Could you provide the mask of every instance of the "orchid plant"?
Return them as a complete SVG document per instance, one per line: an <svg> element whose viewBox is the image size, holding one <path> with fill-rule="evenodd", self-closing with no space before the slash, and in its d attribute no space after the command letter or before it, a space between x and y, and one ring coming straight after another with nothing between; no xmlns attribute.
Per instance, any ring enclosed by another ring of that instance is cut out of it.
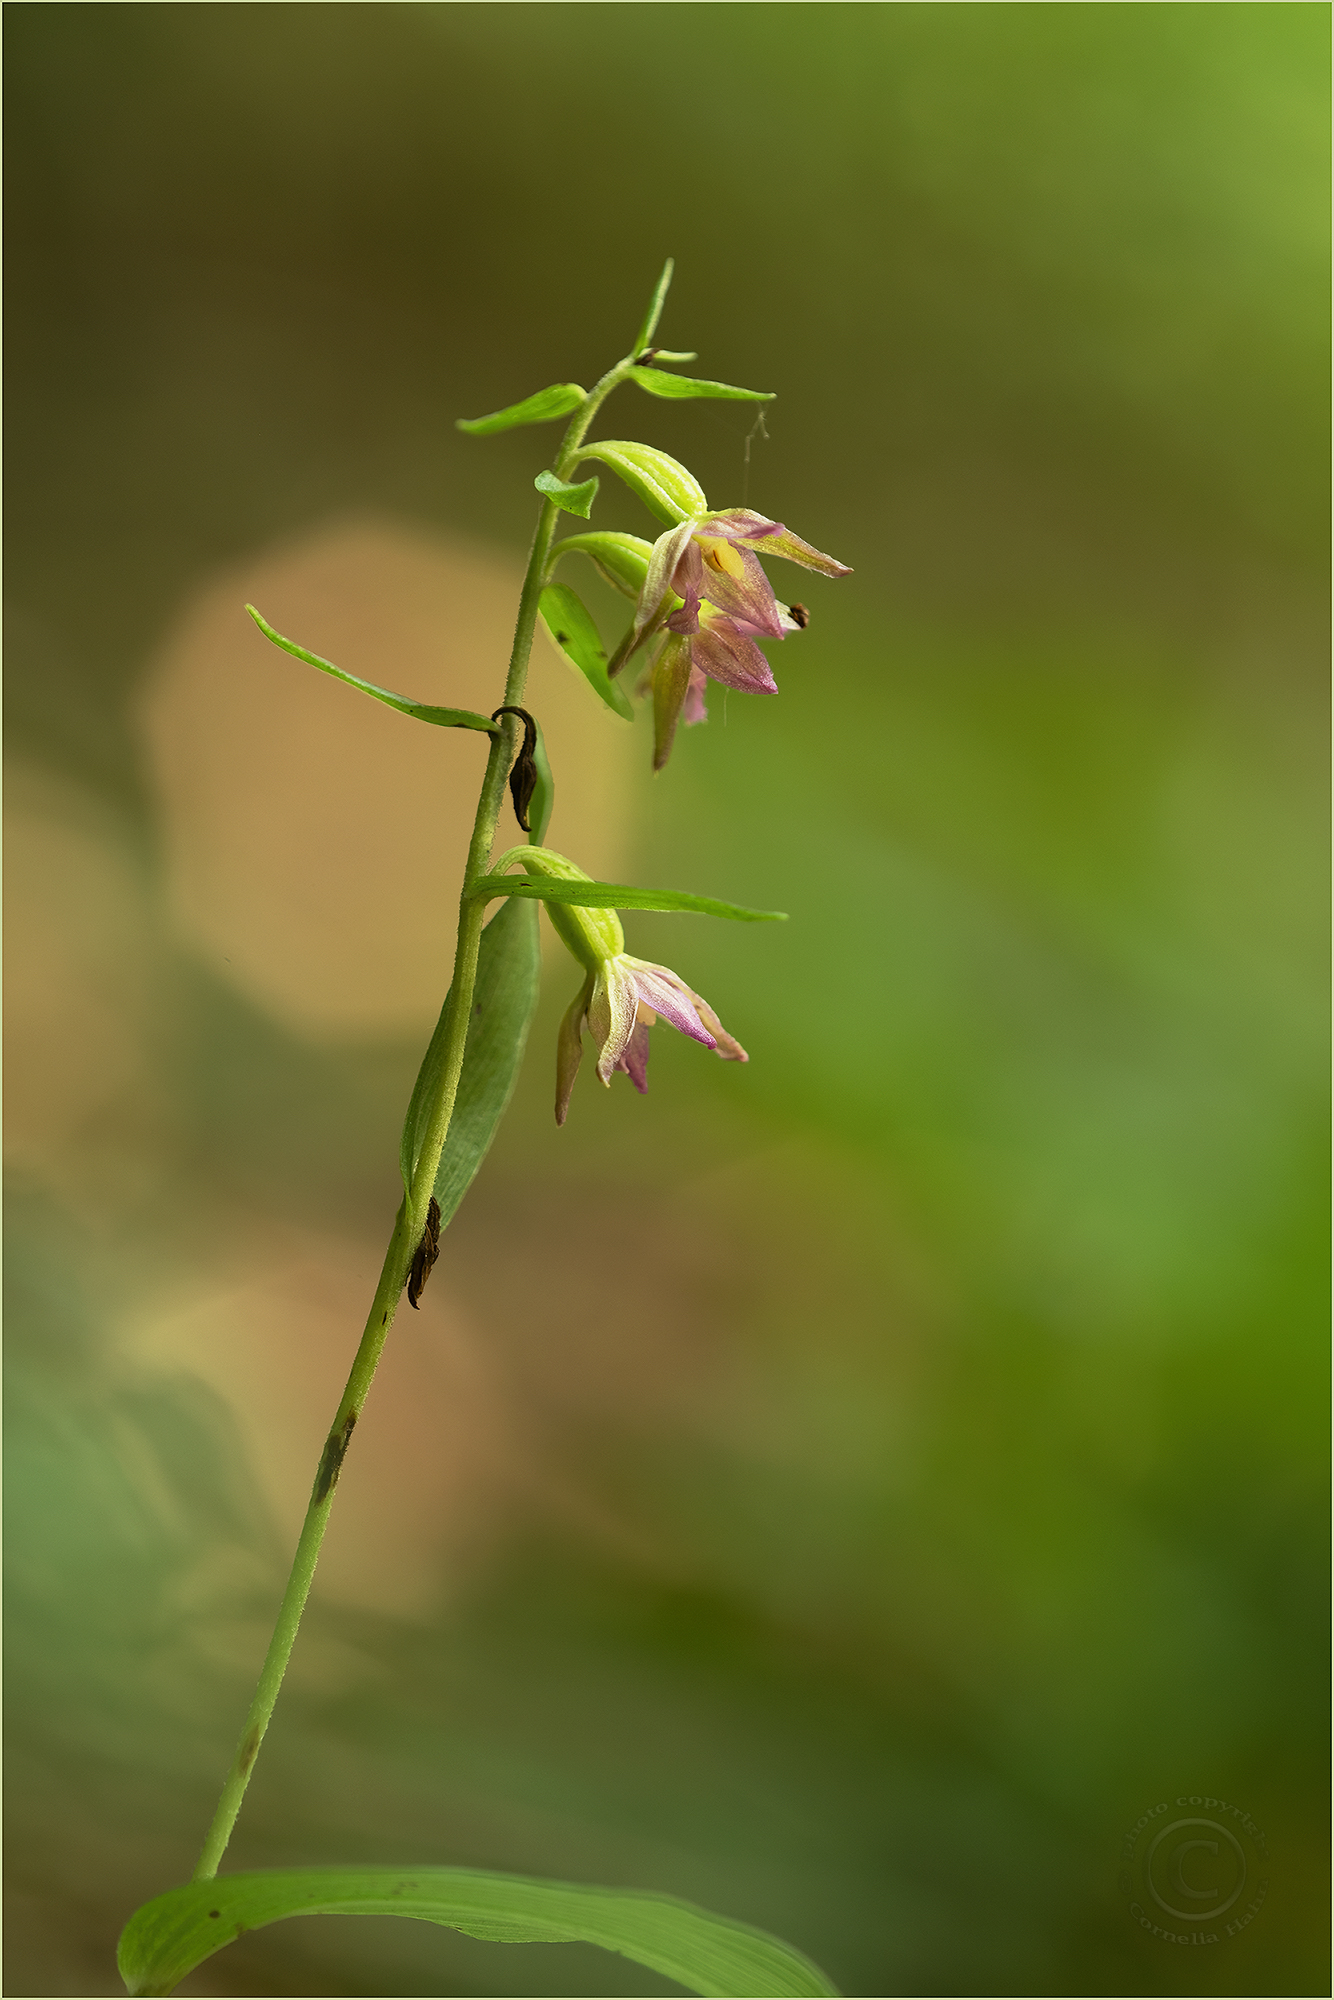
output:
<svg viewBox="0 0 1334 2000"><path fill-rule="evenodd" d="M645 1092L651 1029L659 1019L729 1062L749 1059L710 1006L674 969L627 955L618 910L689 911L746 922L782 917L697 895L596 881L543 842L555 795L539 722L523 705L530 650L538 619L601 700L627 720L636 713L621 676L638 655L637 693L652 697L655 771L667 764L679 725L704 721L708 680L746 692L773 693L776 684L759 640L781 640L808 624L805 607L779 601L760 559L773 556L832 578L849 572L775 521L743 506L714 511L694 475L663 451L635 441L587 439L604 402L626 382L657 398L769 402L769 394L674 373L661 364L695 360L652 345L673 272L668 260L632 349L589 390L564 382L458 428L475 437L570 418L553 466L533 481L542 499L522 589L503 699L490 716L420 703L362 680L276 632L253 605L246 610L273 645L423 723L472 730L489 741L461 895L452 981L407 1108L400 1152L403 1194L365 1329L321 1454L302 1531L259 1681L192 1882L152 1899L132 1916L120 1940L119 1967L131 1994L169 1994L190 1970L245 1931L294 1914L391 1914L414 1917L492 1940L589 1940L656 1969L698 1995L828 1995L837 1991L807 1957L772 1936L663 1895L556 1882L457 1867L353 1867L218 1874L283 1683L343 1467L403 1291L416 1308L449 1224L490 1146L513 1091L538 996L538 902L580 968L581 985L558 1029L555 1114L565 1123L588 1030L604 1086L620 1071ZM599 476L577 477L589 461L615 472L661 526L656 540L599 529L556 538L561 513L590 519ZM625 635L609 656L587 606L554 571L578 555L634 603ZM528 841L492 858L507 780L514 814Z"/></svg>

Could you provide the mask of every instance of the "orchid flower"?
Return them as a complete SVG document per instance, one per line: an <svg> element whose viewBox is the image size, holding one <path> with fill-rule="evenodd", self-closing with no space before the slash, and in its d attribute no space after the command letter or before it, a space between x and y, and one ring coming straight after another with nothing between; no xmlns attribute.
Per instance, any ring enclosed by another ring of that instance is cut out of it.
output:
<svg viewBox="0 0 1334 2000"><path fill-rule="evenodd" d="M666 763L679 719L689 724L705 720L705 689L708 678L747 692L772 693L777 688L768 662L755 641L761 637L780 639L808 623L804 606L781 606L754 550L785 558L832 578L850 574L849 567L817 550L778 523L748 509L738 508L685 520L662 535L654 545L622 659L664 627L667 635L654 660L652 673L655 713L655 770Z"/></svg>
<svg viewBox="0 0 1334 2000"><path fill-rule="evenodd" d="M558 1035L556 1113L558 1126L564 1123L583 1051L582 1032L586 1025L598 1049L597 1074L607 1087L616 1071L625 1072L639 1093L646 1094L650 1028L658 1017L726 1060L748 1062L747 1052L725 1029L706 1001L669 968L619 952L589 971L583 986L563 1018Z"/></svg>
<svg viewBox="0 0 1334 2000"><path fill-rule="evenodd" d="M724 1028L709 1004L668 967L627 955L624 934L615 908L588 907L554 899L543 902L552 927L586 972L583 986L563 1018L558 1035L556 1121L563 1126L582 1056L582 1032L586 1025L598 1049L597 1074L605 1086L619 1070L627 1074L640 1094L645 1094L650 1029L658 1017L728 1061L748 1062L747 1052ZM554 850L532 844L510 850L496 861L495 882L511 863L519 860L532 877L548 876L562 882L592 882L581 868Z"/></svg>

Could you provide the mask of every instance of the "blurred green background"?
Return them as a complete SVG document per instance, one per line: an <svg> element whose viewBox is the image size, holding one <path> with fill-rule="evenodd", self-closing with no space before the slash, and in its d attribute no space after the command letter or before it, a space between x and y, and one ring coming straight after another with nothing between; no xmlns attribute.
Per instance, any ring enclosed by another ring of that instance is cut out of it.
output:
<svg viewBox="0 0 1334 2000"><path fill-rule="evenodd" d="M114 1937L136 1903L188 1875L245 1707L301 1506L396 1204L395 1139L431 1010L394 996L399 951L443 985L468 757L389 717L366 785L333 777L319 729L373 730L349 692L247 650L246 579L307 573L306 643L322 647L320 577L335 578L357 671L399 615L398 561L448 608L454 578L516 572L554 432L465 440L451 424L620 355L667 252L679 265L662 336L714 376L780 391L760 437L744 405L669 406L622 391L601 428L672 449L723 506L745 498L856 567L845 584L775 576L812 605L811 630L774 653L779 698L722 703L650 783L646 721L558 764L556 845L581 800L637 876L792 911L772 932L642 916L629 948L676 964L752 1051L744 1071L657 1035L650 1097L582 1085L564 1133L549 1118L554 1026L573 984L554 966L513 1114L452 1232L419 1320L405 1314L348 1472L306 1631L229 1857L236 1867L335 1860L462 1862L669 1890L790 1936L853 1995L1325 1992L1325 479L1328 10L1318 5L27 5L7 9L9 305L9 1978L14 1994L112 1994ZM670 1985L583 1947L486 1947L422 1925L305 1920L248 1937L186 1983L194 1994L648 1994ZM1182 1950L1136 1930L1118 1874L1125 1828L1178 1793L1236 1800L1268 1834L1269 1902L1239 1939ZM450 700L454 654L499 695L505 608L492 647L439 630L438 656L375 660L396 686ZM411 846L394 758L439 755L446 839ZM607 478L602 523L655 531ZM239 677L208 665L213 617ZM355 810L346 864L320 859ZM374 990L354 986L378 921Z"/></svg>

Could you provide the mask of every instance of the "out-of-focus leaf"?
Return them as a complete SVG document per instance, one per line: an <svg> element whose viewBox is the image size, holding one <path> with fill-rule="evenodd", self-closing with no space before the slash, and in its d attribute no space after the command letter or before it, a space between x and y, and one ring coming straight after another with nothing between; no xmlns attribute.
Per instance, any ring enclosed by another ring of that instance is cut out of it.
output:
<svg viewBox="0 0 1334 2000"><path fill-rule="evenodd" d="M132 1916L119 1941L118 1965L130 1995L167 1995L192 1969L243 1933L295 1915L394 1915L435 1923L490 1942L591 1942L671 1977L693 1994L755 2000L755 1996L821 2000L838 1992L813 1962L772 1935L661 1894L585 1886L463 1868L320 1868L243 1873L186 1885L151 1900Z"/></svg>
<svg viewBox="0 0 1334 2000"><path fill-rule="evenodd" d="M540 965L540 945L536 915L514 903L501 910L482 933L472 1013L454 1109L432 1189L440 1208L442 1228L449 1222L476 1174L492 1142L515 1085L538 996ZM425 1112L440 1074L448 998L422 1062L406 1115L399 1158L405 1190L409 1189L421 1150Z"/></svg>
<svg viewBox="0 0 1334 2000"><path fill-rule="evenodd" d="M665 262L632 351L637 356L648 347L659 321L672 280L674 269L674 259L670 257Z"/></svg>
<svg viewBox="0 0 1334 2000"><path fill-rule="evenodd" d="M674 891L642 889L628 885L582 880L570 880L544 876L539 879L509 874L491 874L477 879L472 894L488 899L501 895L519 899L554 901L590 908L602 907L670 912L690 912L745 922L787 921L787 913L757 910L718 900Z"/></svg>
<svg viewBox="0 0 1334 2000"><path fill-rule="evenodd" d="M577 668L601 700L623 719L633 720L634 710L622 687L607 677L607 655L595 622L576 593L565 585L554 584L542 589L539 612L553 640Z"/></svg>
<svg viewBox="0 0 1334 2000"><path fill-rule="evenodd" d="M536 783L529 801L528 812L530 841L534 844L542 844L554 807L554 781L540 724L533 716L535 737L533 760L537 774Z"/></svg>
<svg viewBox="0 0 1334 2000"><path fill-rule="evenodd" d="M653 545L640 537L623 532L603 530L567 537L555 544L551 558L552 564L566 554L579 553L587 555L607 581L631 598L638 598L643 585Z"/></svg>
<svg viewBox="0 0 1334 2000"><path fill-rule="evenodd" d="M471 435L491 435L514 427L548 422L570 413L584 400L585 392L579 384L565 383L552 385L511 406L474 420L456 419L456 428Z"/></svg>
<svg viewBox="0 0 1334 2000"><path fill-rule="evenodd" d="M664 452L636 441L610 440L581 447L581 458L594 458L611 467L657 518L673 528L685 519L708 511L707 497L696 479L684 466Z"/></svg>
<svg viewBox="0 0 1334 2000"><path fill-rule="evenodd" d="M653 366L635 366L629 377L642 389L655 396L668 399L711 398L761 402L775 399L775 392L760 392L704 379L672 375Z"/></svg>
<svg viewBox="0 0 1334 2000"><path fill-rule="evenodd" d="M587 519L600 484L596 476L580 483L566 483L549 471L543 471L536 476L534 483L536 489L546 497L553 499L566 511Z"/></svg>
<svg viewBox="0 0 1334 2000"><path fill-rule="evenodd" d="M247 604L245 608L265 637L282 650L412 718L443 727L460 727L494 734L496 725L490 718L470 711L420 703L374 685L346 671L281 635L264 618L253 605Z"/></svg>

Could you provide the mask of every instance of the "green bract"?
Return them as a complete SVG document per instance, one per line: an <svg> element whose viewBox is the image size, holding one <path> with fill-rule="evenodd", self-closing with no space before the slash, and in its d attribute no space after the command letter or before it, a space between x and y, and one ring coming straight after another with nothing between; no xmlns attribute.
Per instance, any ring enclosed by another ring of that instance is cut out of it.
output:
<svg viewBox="0 0 1334 2000"><path fill-rule="evenodd" d="M404 714L437 726L466 728L494 735L496 726L490 718L470 711L420 703L370 683L348 672L281 635L264 618L253 605L247 604L244 608L267 639L280 649Z"/></svg>
<svg viewBox="0 0 1334 2000"><path fill-rule="evenodd" d="M473 435L489 435L515 427L552 421L573 411L585 398L585 392L580 385L567 383L552 385L511 406L474 420L456 419L456 428Z"/></svg>
<svg viewBox="0 0 1334 2000"><path fill-rule="evenodd" d="M543 470L534 479L534 487L546 497L556 500L563 509L584 518L588 518L600 484L596 477L577 484L562 481L552 472Z"/></svg>
<svg viewBox="0 0 1334 2000"><path fill-rule="evenodd" d="M595 623L576 593L565 585L551 584L542 589L540 611L543 622L552 639L577 668L604 703L623 719L633 721L634 710L622 687L608 678L607 655Z"/></svg>
<svg viewBox="0 0 1334 2000"><path fill-rule="evenodd" d="M683 892L640 888L630 885L595 881L555 851L532 847L514 848L498 859L493 870L470 884L469 896L485 900L498 896L545 901L554 923L553 905L577 903L583 910L622 909L703 914L744 922L787 921L786 913L760 910ZM518 862L543 879L528 879L503 872Z"/></svg>
<svg viewBox="0 0 1334 2000"><path fill-rule="evenodd" d="M580 447L581 459L594 458L606 464L628 485L659 520L672 527L689 518L708 512L708 500L701 486L684 466L657 448L631 441L613 440Z"/></svg>
<svg viewBox="0 0 1334 2000"><path fill-rule="evenodd" d="M672 375L647 364L637 364L628 376L638 387L658 397L672 399L708 398L761 402L775 399L775 392L761 392L708 380Z"/></svg>

